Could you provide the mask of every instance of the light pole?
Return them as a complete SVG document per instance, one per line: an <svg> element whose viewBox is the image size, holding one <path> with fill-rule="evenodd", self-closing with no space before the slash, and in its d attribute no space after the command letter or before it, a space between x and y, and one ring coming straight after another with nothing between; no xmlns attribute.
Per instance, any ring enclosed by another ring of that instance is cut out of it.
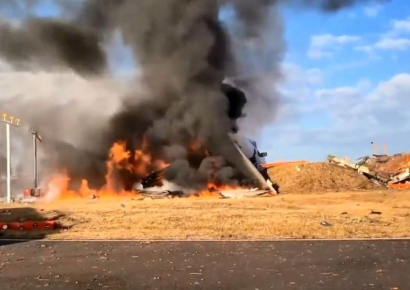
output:
<svg viewBox="0 0 410 290"><path fill-rule="evenodd" d="M15 116L10 116L5 113L2 114L2 118L0 121L6 124L6 144L7 172L7 203L11 203L11 155L10 136L10 126L12 126L19 127L20 123L20 119L13 117Z"/></svg>
<svg viewBox="0 0 410 290"><path fill-rule="evenodd" d="M36 190L38 185L38 177L37 158L37 141L38 141L42 142L42 138L34 128L29 128L29 133L33 134L32 135L33 145L33 166L34 190Z"/></svg>

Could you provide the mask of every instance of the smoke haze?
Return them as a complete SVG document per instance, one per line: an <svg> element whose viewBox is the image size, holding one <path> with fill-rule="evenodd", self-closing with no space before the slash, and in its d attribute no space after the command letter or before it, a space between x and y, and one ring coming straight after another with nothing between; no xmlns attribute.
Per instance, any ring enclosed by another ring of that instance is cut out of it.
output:
<svg viewBox="0 0 410 290"><path fill-rule="evenodd" d="M152 155L172 163L166 171L168 180L191 188L207 182L207 157L198 168L193 168L186 149L194 139L215 154L223 157L215 176L223 182L234 181L244 170L233 154L234 147L227 134L231 129L232 122L227 113L229 105L228 99L221 91L221 82L227 77L247 93L248 128L255 123L266 124L272 121L279 99L275 84L280 81L280 67L286 48L283 38L284 25L279 12L280 6L285 5L297 8L310 8L330 12L359 3L369 2L364 0L296 0L292 1L268 0L247 1L243 0L200 1L164 0L90 0L66 2L55 1L64 15L71 15L64 19L39 19L28 13L22 23L14 24L4 20L0 22L0 57L13 67L0 75L2 109L15 113L37 128L49 141L45 146L44 158L55 166L67 168L71 176L88 179L96 185L104 181L102 168L110 147L118 140L126 141L128 149L133 152L147 142ZM110 77L107 66L108 60L107 47L115 32L120 32L125 44L132 49L140 75L124 83ZM221 7L232 7L236 15L230 34L218 18ZM1 0L0 8L15 9L17 1ZM27 1L24 12L42 1Z"/></svg>

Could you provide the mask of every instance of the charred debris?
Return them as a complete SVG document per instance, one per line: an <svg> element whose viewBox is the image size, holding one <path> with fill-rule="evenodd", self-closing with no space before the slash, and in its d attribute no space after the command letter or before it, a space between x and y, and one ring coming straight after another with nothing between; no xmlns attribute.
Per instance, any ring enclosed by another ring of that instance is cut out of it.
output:
<svg viewBox="0 0 410 290"><path fill-rule="evenodd" d="M365 176L377 184L393 189L399 189L410 188L410 154L406 153L400 153L395 155L379 154L374 154L370 156L365 156L358 159L357 162L352 162L349 158L343 157L338 157L330 155L327 158L328 162L347 168L354 170Z"/></svg>

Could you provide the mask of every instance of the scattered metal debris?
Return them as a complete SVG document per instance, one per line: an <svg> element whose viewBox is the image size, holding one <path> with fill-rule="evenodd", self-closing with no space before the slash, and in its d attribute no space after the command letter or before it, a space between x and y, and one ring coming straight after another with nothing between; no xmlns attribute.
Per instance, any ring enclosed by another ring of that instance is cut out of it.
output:
<svg viewBox="0 0 410 290"><path fill-rule="evenodd" d="M162 182L164 178L164 173L165 169L161 169L161 170L151 172L148 176L144 177L141 181L141 185L143 186L143 189L145 189L158 186L159 187L160 187L164 184Z"/></svg>
<svg viewBox="0 0 410 290"><path fill-rule="evenodd" d="M333 226L332 224L326 221L326 218L324 214L322 212L322 222L321 220L320 225L325 227L329 227Z"/></svg>
<svg viewBox="0 0 410 290"><path fill-rule="evenodd" d="M219 190L218 192L225 198L240 198L259 197L269 197L277 194L276 191L270 190L253 190L239 189L237 190Z"/></svg>
<svg viewBox="0 0 410 290"><path fill-rule="evenodd" d="M182 197L184 196L184 192L180 191L169 191L171 190L163 191L155 191L145 190L141 190L137 192L142 195L142 196L146 198L157 199L167 198Z"/></svg>
<svg viewBox="0 0 410 290"><path fill-rule="evenodd" d="M357 162L352 162L349 158L343 157L343 158L330 155L327 157L328 162L350 169L355 170L368 178L378 184L390 188L395 188L399 189L404 188L410 188L410 154L400 153L402 154L388 155L380 155L374 154L371 156L360 157Z"/></svg>
<svg viewBox="0 0 410 290"><path fill-rule="evenodd" d="M276 195L276 191L269 190L265 190L239 189L225 190L221 190L210 188L209 192L217 196L219 195L224 198L239 198L262 197L268 197ZM146 198L156 199L173 198L184 197L188 195L182 191L169 191L171 190L163 191L158 191L142 190L137 192Z"/></svg>
<svg viewBox="0 0 410 290"><path fill-rule="evenodd" d="M327 227L331 227L332 225L332 224L324 220L322 221L321 221L320 225L323 226Z"/></svg>

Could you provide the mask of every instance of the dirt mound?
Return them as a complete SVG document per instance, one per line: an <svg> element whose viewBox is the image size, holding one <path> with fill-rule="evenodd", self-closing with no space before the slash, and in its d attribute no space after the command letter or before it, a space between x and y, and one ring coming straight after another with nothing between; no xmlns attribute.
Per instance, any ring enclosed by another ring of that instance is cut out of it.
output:
<svg viewBox="0 0 410 290"><path fill-rule="evenodd" d="M279 185L279 189L281 193L307 193L331 191L344 191L365 190L377 188L375 184L362 175L355 171L332 164L328 163L308 163L299 165L289 164L278 165L267 170L273 181Z"/></svg>

